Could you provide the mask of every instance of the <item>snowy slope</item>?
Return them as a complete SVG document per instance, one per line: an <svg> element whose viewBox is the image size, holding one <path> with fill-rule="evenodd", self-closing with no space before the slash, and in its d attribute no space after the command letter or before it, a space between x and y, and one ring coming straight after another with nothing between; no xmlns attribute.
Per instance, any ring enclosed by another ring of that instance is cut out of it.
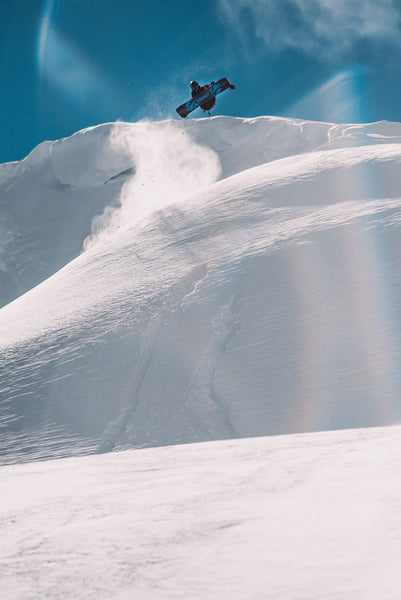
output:
<svg viewBox="0 0 401 600"><path fill-rule="evenodd" d="M0 311L1 381L1 449L3 462L129 447L399 423L401 415L400 281L401 125L387 122L362 125L335 125L265 117L249 120L220 117L198 121L101 125L56 142L44 142L22 162L0 166L0 252L3 307Z"/></svg>
<svg viewBox="0 0 401 600"><path fill-rule="evenodd" d="M1 467L2 491L0 502L0 594L6 600L73 599L157 600L166 599L230 599L321 600L399 600L400 513L401 489L399 482L401 447L399 427L224 441L150 449Z"/></svg>

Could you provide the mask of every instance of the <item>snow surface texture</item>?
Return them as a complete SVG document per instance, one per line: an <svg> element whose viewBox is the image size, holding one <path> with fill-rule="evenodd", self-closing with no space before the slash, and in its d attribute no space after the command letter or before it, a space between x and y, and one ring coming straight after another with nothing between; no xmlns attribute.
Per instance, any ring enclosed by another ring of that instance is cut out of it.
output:
<svg viewBox="0 0 401 600"><path fill-rule="evenodd" d="M401 419L400 273L401 245L401 124L384 122L364 125L336 125L266 117L249 120L220 117L202 120L107 124L85 130L67 139L40 144L23 162L0 165L0 373L0 460L5 463L127 448L341 428L397 424Z"/></svg>
<svg viewBox="0 0 401 600"><path fill-rule="evenodd" d="M150 600L172 599L295 600L399 600L399 558L401 551L400 503L401 427L391 427L225 441L115 453L1 467L0 513L0 596L7 600L79 599Z"/></svg>

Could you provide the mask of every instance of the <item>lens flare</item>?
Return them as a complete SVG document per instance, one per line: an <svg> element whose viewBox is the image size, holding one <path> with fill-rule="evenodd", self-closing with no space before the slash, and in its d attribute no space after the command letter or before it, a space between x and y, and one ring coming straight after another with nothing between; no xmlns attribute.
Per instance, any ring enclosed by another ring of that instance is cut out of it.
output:
<svg viewBox="0 0 401 600"><path fill-rule="evenodd" d="M104 119L113 120L130 107L129 100L116 83L109 77L86 55L75 41L67 37L62 31L61 27L55 25L56 0L48 0L45 4L38 35L37 56L38 70L41 82L46 82L76 107L87 111L97 119Z"/></svg>
<svg viewBox="0 0 401 600"><path fill-rule="evenodd" d="M46 0L39 30L37 50L37 57L39 72L41 74L42 69L45 59L48 37L54 11L55 5L55 0Z"/></svg>
<svg viewBox="0 0 401 600"><path fill-rule="evenodd" d="M294 430L305 430L341 427L343 413L349 413L348 403L355 400L355 394L359 394L361 404L368 408L373 421L365 425L391 422L397 414L401 367L399 359L400 351L396 333L400 327L397 301L392 292L392 282L386 279L386 267L392 253L387 251L388 236L367 217L350 221L330 237L329 233L317 243L304 246L303 251L293 256L290 271L299 307L299 338L297 375L298 395L302 409L292 417ZM362 123L367 115L365 99L363 69L356 68L341 71L314 91L286 109L285 114L292 117L334 123ZM330 183L330 193L338 204L358 201L367 202L371 199L384 197L380 185L380 174L376 178L374 164L364 161L359 169L339 169L333 171ZM366 143L364 125L354 125L350 143L354 145ZM325 406L332 406L332 410L321 412L322 398L326 398ZM314 324L304 328L305 323Z"/></svg>
<svg viewBox="0 0 401 600"><path fill-rule="evenodd" d="M289 273L298 306L297 333L297 395L299 410L293 412L289 429L299 431L343 427L345 413L349 416L352 404L359 397L361 415L364 410L371 416L363 425L386 424L394 421L399 413L400 361L400 350L397 338L400 327L398 301L392 290L392 281L387 278L392 254L387 234L373 219L366 217L352 220L337 229L311 239L313 243L303 246L301 251L292 255ZM332 186L339 203L360 201L365 202L381 196L380 189L375 189L374 172L371 164L365 164L359 171L342 169L333 174ZM355 426L361 426L360 415L355 412Z"/></svg>
<svg viewBox="0 0 401 600"><path fill-rule="evenodd" d="M364 121L366 109L364 103L365 99L364 70L360 68L354 68L341 71L311 93L305 96L299 101L284 110L283 116L326 122L345 123L352 123Z"/></svg>

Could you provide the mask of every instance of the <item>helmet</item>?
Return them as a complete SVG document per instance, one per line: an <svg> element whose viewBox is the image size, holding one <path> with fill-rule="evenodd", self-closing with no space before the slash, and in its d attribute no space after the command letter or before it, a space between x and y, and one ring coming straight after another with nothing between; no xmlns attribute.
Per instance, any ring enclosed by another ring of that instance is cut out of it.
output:
<svg viewBox="0 0 401 600"><path fill-rule="evenodd" d="M199 83L196 81L191 81L190 86L193 89L199 87Z"/></svg>

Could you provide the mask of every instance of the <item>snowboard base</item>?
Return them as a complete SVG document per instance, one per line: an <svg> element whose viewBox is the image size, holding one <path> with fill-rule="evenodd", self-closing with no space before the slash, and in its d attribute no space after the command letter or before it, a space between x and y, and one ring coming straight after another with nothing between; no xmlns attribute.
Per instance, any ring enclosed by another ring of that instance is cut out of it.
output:
<svg viewBox="0 0 401 600"><path fill-rule="evenodd" d="M202 107L202 104L208 105L207 101L212 99L214 96L214 98L219 94L230 88L235 90L235 86L232 85L227 78L223 77L218 82L214 82L208 86L208 89L198 96L192 98L188 101L178 107L176 111L183 119L194 110L199 107ZM205 110L211 110L206 108Z"/></svg>

